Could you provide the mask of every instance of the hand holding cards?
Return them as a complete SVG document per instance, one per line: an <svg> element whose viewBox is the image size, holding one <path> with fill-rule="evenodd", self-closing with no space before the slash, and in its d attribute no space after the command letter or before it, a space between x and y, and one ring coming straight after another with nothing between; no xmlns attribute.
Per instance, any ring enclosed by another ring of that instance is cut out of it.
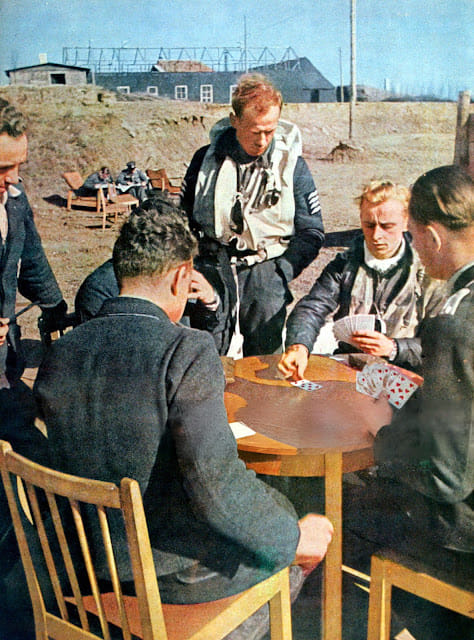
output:
<svg viewBox="0 0 474 640"><path fill-rule="evenodd" d="M336 321L333 326L333 331L335 338L339 341L352 344L352 334L357 331L361 332L374 331L378 331L384 333L386 330L385 324L383 320L375 315L367 314L357 314L343 317Z"/></svg>
<svg viewBox="0 0 474 640"><path fill-rule="evenodd" d="M419 385L407 375L391 365L374 363L366 366L356 376L356 390L377 399L384 392L391 405L397 408L401 408L418 387Z"/></svg>

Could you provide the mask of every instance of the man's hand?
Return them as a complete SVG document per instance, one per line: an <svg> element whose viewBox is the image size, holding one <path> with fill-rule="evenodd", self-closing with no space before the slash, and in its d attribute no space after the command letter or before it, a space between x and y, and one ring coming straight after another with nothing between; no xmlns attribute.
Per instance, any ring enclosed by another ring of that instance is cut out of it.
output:
<svg viewBox="0 0 474 640"><path fill-rule="evenodd" d="M213 288L203 275L197 270L193 269L189 292L188 295L188 299L199 299L203 304L208 305L213 304L216 300L216 296Z"/></svg>
<svg viewBox="0 0 474 640"><path fill-rule="evenodd" d="M10 322L9 318L0 318L0 346L1 346L5 343L7 334L8 334L9 328L9 322Z"/></svg>
<svg viewBox="0 0 474 640"><path fill-rule="evenodd" d="M291 378L296 381L297 380L302 380L308 363L309 352L306 346L301 344L297 344L289 346L282 356L278 364L278 368L286 378Z"/></svg>
<svg viewBox="0 0 474 640"><path fill-rule="evenodd" d="M300 565L305 571L309 572L316 568L325 556L333 535L334 529L332 523L324 516L311 513L299 520L298 524L300 531L300 539L296 550L294 564Z"/></svg>
<svg viewBox="0 0 474 640"><path fill-rule="evenodd" d="M372 426L368 428L369 433L375 438L378 432L382 427L391 423L393 414L393 410L388 401L388 398L383 391L378 398L374 400L370 410L374 420L371 421Z"/></svg>
<svg viewBox="0 0 474 640"><path fill-rule="evenodd" d="M388 357L392 351L394 346L394 341L390 338L379 332L375 331L357 331L352 334L351 339L352 343L365 353L375 356L384 357Z"/></svg>

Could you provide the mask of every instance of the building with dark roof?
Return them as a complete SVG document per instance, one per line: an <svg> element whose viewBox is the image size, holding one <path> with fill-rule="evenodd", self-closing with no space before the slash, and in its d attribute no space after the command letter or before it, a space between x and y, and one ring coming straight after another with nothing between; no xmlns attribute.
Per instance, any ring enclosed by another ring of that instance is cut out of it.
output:
<svg viewBox="0 0 474 640"><path fill-rule="evenodd" d="M173 99L212 103L230 103L232 92L243 71L161 71L154 65L149 71L109 72L95 72L95 82L106 89L127 93L141 93ZM282 93L284 102L296 103L307 102L334 102L336 98L336 89L312 64L307 58L298 58L278 63L249 68L249 73L256 72L266 75Z"/></svg>

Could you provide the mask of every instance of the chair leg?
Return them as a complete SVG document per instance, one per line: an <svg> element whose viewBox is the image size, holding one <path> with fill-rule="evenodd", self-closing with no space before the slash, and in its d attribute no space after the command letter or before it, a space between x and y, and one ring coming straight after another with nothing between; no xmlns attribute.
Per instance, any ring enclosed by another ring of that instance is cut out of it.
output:
<svg viewBox="0 0 474 640"><path fill-rule="evenodd" d="M70 211L72 207L72 198L73 192L72 190L68 190L67 201L67 210Z"/></svg>
<svg viewBox="0 0 474 640"><path fill-rule="evenodd" d="M291 615L290 594L289 579L282 577L281 582L281 589L269 602L270 628L271 640L292 640L292 630Z"/></svg>
<svg viewBox="0 0 474 640"><path fill-rule="evenodd" d="M373 556L371 562L371 577L369 602L368 625L367 640L389 640L390 635L391 613L391 583L386 570L386 565L382 559Z"/></svg>

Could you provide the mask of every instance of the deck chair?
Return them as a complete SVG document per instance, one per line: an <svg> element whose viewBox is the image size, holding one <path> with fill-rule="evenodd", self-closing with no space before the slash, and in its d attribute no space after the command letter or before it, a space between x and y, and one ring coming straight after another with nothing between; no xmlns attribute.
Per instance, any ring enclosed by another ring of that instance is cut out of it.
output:
<svg viewBox="0 0 474 640"><path fill-rule="evenodd" d="M100 205L98 196L78 196L75 192L81 187L84 181L78 171L68 171L61 174L69 187L67 195L67 205L66 207L68 211L72 210L72 206L84 209L91 210L100 211Z"/></svg>
<svg viewBox="0 0 474 640"><path fill-rule="evenodd" d="M0 468L32 602L37 640L55 639L92 640L96 638L140 638L144 640L221 640L268 601L270 609L271 640L291 640L291 620L288 567L239 595L207 603L191 605L165 605L161 602L139 485L133 479L123 478L119 487L114 484L68 475L39 465L15 453L8 442L0 441ZM123 539L121 562L127 549L133 576L135 595L124 595L117 564L117 546L113 544L120 528ZM36 555L32 550L33 538L38 538ZM107 590L100 588L106 579ZM103 576L104 568L108 569L107 578Z"/></svg>
<svg viewBox="0 0 474 640"><path fill-rule="evenodd" d="M162 191L166 191L171 194L180 194L180 186L172 185L168 177L164 168L162 168L157 170L147 169L146 173L150 181L151 187L155 190ZM180 179L178 178L172 178L175 179Z"/></svg>
<svg viewBox="0 0 474 640"><path fill-rule="evenodd" d="M391 591L393 586L468 617L474 618L474 579L472 575L463 577L450 575L411 557L390 551L378 552L372 556L371 565L368 627L367 640L389 640L390 636L391 610Z"/></svg>

